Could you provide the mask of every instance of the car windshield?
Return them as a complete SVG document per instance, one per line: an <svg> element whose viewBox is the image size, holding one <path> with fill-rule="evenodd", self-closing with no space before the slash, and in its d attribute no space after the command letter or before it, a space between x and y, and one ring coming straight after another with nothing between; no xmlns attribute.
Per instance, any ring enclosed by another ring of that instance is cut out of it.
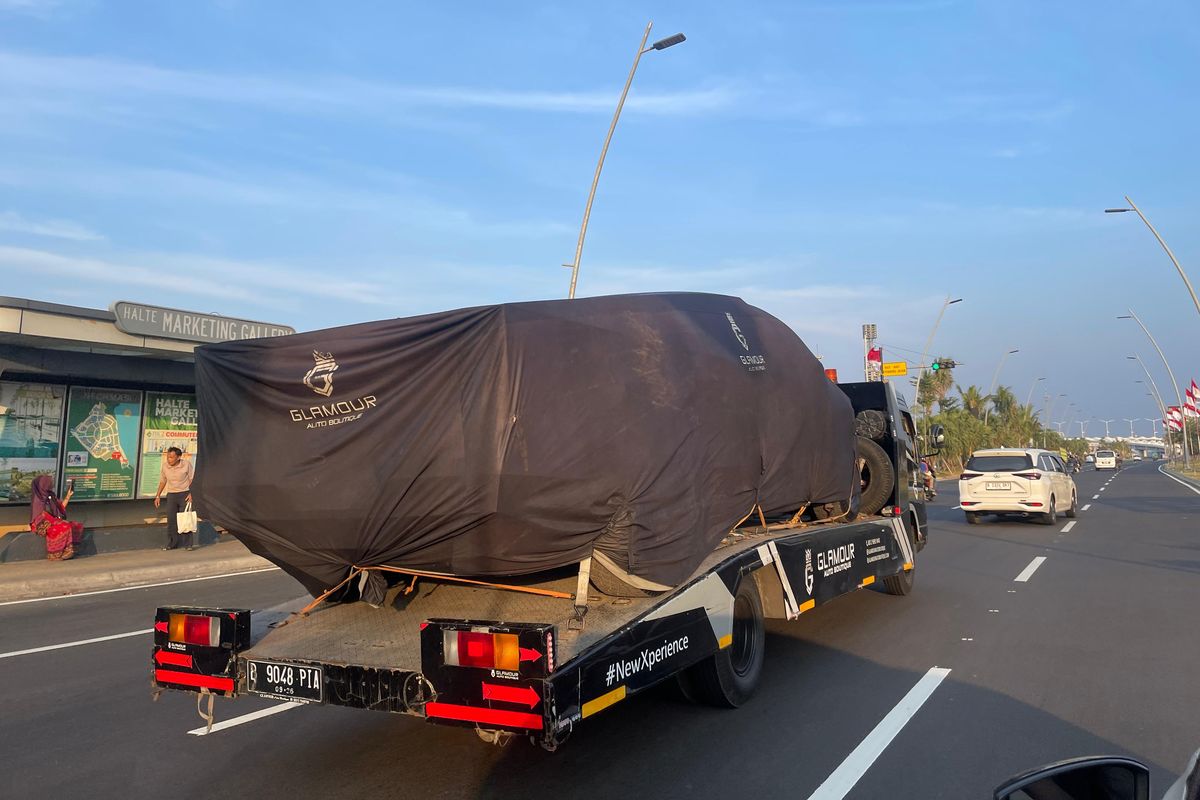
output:
<svg viewBox="0 0 1200 800"><path fill-rule="evenodd" d="M966 466L968 470L991 472L1007 472L1025 469L1032 467L1032 459L1026 454L1014 454L1012 455L976 455L971 457Z"/></svg>

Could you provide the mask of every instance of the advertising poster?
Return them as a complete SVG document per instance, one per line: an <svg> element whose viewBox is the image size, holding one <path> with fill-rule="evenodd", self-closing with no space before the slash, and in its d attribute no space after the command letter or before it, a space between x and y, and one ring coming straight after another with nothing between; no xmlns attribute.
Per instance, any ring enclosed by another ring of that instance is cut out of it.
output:
<svg viewBox="0 0 1200 800"><path fill-rule="evenodd" d="M66 388L62 386L14 382L0 382L0 503L24 503L29 501L31 485L34 478L42 473L57 477L63 411Z"/></svg>
<svg viewBox="0 0 1200 800"><path fill-rule="evenodd" d="M192 460L194 469L197 447L197 432L198 414L195 395L146 392L142 430L139 497L153 497L159 484L161 467L167 450L171 447L177 447L183 451L182 459Z"/></svg>
<svg viewBox="0 0 1200 800"><path fill-rule="evenodd" d="M71 387L67 407L67 432L63 473L64 480L74 480L75 500L118 499L132 499L134 495L142 397L142 391L81 387Z"/></svg>

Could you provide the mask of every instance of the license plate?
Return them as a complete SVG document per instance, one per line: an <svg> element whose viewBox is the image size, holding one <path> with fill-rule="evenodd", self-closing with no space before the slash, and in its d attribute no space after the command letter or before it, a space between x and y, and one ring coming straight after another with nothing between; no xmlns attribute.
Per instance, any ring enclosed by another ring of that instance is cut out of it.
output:
<svg viewBox="0 0 1200 800"><path fill-rule="evenodd" d="M279 699L313 703L321 703L323 698L323 667L263 661L247 660L247 685L250 692L263 696Z"/></svg>
<svg viewBox="0 0 1200 800"><path fill-rule="evenodd" d="M1009 490L1011 486L1010 482L987 482L985 486L986 490Z"/></svg>

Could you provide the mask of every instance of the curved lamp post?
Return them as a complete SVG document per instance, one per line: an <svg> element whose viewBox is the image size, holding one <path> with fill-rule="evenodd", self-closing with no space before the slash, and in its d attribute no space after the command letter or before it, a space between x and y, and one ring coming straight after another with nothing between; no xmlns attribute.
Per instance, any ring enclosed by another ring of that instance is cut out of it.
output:
<svg viewBox="0 0 1200 800"><path fill-rule="evenodd" d="M620 97L603 145L590 189L582 221L573 263L562 265L572 269L568 298L573 299L575 294L582 251L595 194L607 151L627 95L642 55L655 50L663 50L687 40L683 33L679 33L656 42L647 48L646 44L652 25L651 21L647 26L638 48L636 56Z"/></svg>
<svg viewBox="0 0 1200 800"><path fill-rule="evenodd" d="M1120 319L1134 319L1145 333L1160 356L1167 370L1170 381L1175 391L1180 410L1184 405L1178 384L1171 368L1161 349L1146 327L1130 308L1129 314L1117 317ZM1183 452L1185 464L1185 468L1190 468L1190 453L1187 439L1186 420L1186 415L1183 419Z"/></svg>

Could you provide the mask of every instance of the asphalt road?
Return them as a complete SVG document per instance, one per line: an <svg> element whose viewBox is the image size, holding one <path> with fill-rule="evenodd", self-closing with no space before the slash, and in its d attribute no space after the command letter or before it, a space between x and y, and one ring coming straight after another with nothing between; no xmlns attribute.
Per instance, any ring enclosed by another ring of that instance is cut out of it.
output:
<svg viewBox="0 0 1200 800"><path fill-rule="evenodd" d="M1065 517L1052 527L1017 520L966 526L951 483L931 508L931 543L918 558L916 591L906 599L863 590L791 622L769 623L766 671L758 694L737 712L691 706L667 686L628 700L587 721L555 755L516 741L504 749L484 744L470 731L428 725L411 718L331 707L299 707L202 736L187 734L201 725L192 696L171 692L151 703L148 634L20 655L11 652L149 629L155 605L177 603L265 608L299 595L296 584L278 572L46 602L0 606L0 797L188 798L230 794L255 798L368 797L811 797L849 757L865 770L847 798L985 798L1006 777L1049 761L1100 752L1130 755L1151 764L1156 791L1164 790L1200 743L1200 527L1200 496L1143 461L1114 474L1088 471L1076 476L1082 512L1068 531ZM877 757L862 756L860 744L933 666L951 670ZM217 701L218 722L278 706L270 700Z"/></svg>

